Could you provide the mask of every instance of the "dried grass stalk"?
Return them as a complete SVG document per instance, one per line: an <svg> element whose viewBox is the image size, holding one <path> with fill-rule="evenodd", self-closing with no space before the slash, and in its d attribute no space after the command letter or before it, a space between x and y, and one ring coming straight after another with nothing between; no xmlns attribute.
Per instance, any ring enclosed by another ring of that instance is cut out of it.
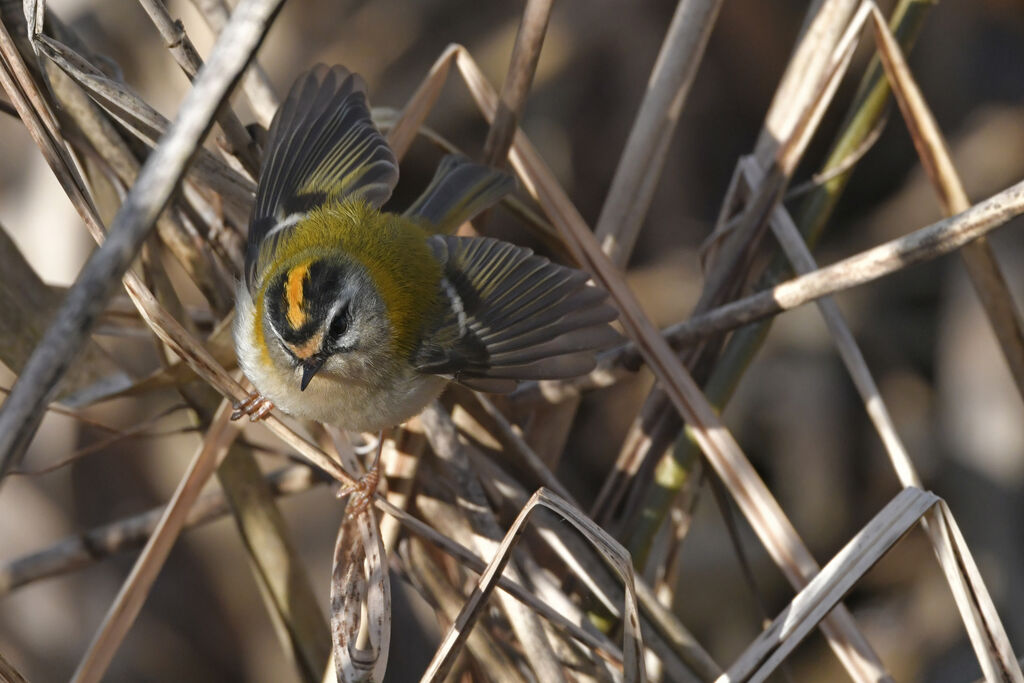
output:
<svg viewBox="0 0 1024 683"><path fill-rule="evenodd" d="M167 48L190 81L194 81L202 66L202 60L181 22L173 20L164 4L155 0L138 0L158 30ZM229 152L239 160L254 178L258 173L260 151L230 106L226 105L216 114L216 119L225 136Z"/></svg>
<svg viewBox="0 0 1024 683"><path fill-rule="evenodd" d="M558 496L542 488L535 493L523 508L502 541L461 612L444 637L422 680L435 682L444 680L487 598L495 586L496 579L511 559L511 552L533 510L538 506L544 506L556 512L576 527L619 574L625 586L626 593L624 625L623 666L626 681L646 681L643 653L643 638L640 628L631 561L624 548L574 506Z"/></svg>
<svg viewBox="0 0 1024 683"><path fill-rule="evenodd" d="M763 681L810 631L837 604L863 574L875 564L889 548L905 534L938 499L933 494L909 487L903 490L858 533L800 592L791 602L717 681Z"/></svg>
<svg viewBox="0 0 1024 683"><path fill-rule="evenodd" d="M520 130L513 145L511 161L525 187L534 195L577 256L601 285L610 293L620 312L620 320L682 416L690 424L703 451L726 483L775 562L795 587L802 587L817 571L817 565L765 485L661 335L648 319L620 275L608 261L581 217L559 186L537 152ZM883 676L884 670L870 646L857 628L849 612L840 605L821 626L853 674L867 678ZM496 108L496 95L466 51L459 51L457 64L485 117L490 119Z"/></svg>
<svg viewBox="0 0 1024 683"><path fill-rule="evenodd" d="M355 512L348 508L338 532L334 553L331 584L331 610L332 656L337 680L341 683L353 683L365 681L383 681L388 661L392 626L391 613L391 590L386 558L387 553L372 505ZM341 461L349 470L358 471L360 466L352 447L344 433L334 427L325 426ZM384 448L381 441L376 447Z"/></svg>
<svg viewBox="0 0 1024 683"><path fill-rule="evenodd" d="M456 428L449 415L436 402L427 406L419 418L435 455L446 465L451 482L458 492L459 511L467 519L472 530L472 541L479 554L485 557L492 556L497 550L502 533L479 482L470 465L468 454L459 439ZM565 678L536 614L505 594L499 593L498 599L518 639L524 646L524 656L537 676L542 680L556 682ZM517 582L521 582L521 572L514 564L508 568L508 576Z"/></svg>
<svg viewBox="0 0 1024 683"><path fill-rule="evenodd" d="M679 0L647 84L647 88L619 161L595 228L595 233L604 251L615 264L624 269L632 252L661 174L675 127L696 74L723 0Z"/></svg>
<svg viewBox="0 0 1024 683"><path fill-rule="evenodd" d="M35 350L0 410L0 476L20 460L39 424L46 403L53 397L58 382L84 343L97 317L106 305L181 178L189 161L208 130L218 109L265 34L271 19L280 5L280 0L242 0L214 48L207 66L185 98L175 121L162 141L148 158L110 228L109 236L83 268L39 346ZM11 65L11 55L5 50L6 64Z"/></svg>
<svg viewBox="0 0 1024 683"><path fill-rule="evenodd" d="M943 136L911 73L899 46L874 3L870 3L872 24L881 60L927 176L938 193L944 213L948 216L966 211L971 204L953 163ZM1019 393L1024 397L1024 321L1010 291L997 259L986 239L982 237L964 246L960 253L975 290L991 324Z"/></svg>
<svg viewBox="0 0 1024 683"><path fill-rule="evenodd" d="M506 76L501 91L499 109L486 136L483 152L483 163L493 166L504 165L519 120L522 115L535 72L554 0L527 0L519 26Z"/></svg>
<svg viewBox="0 0 1024 683"><path fill-rule="evenodd" d="M239 433L239 427L229 420L232 408L230 402L222 401L212 424L164 512L159 523L107 613L88 650L78 665L72 680L78 683L92 683L100 680L138 613L184 524L190 508Z"/></svg>
<svg viewBox="0 0 1024 683"><path fill-rule="evenodd" d="M62 539L43 549L15 558L0 565L0 598L18 588L42 579L61 575L84 568L118 553L141 548L148 540L165 512L165 507L161 506L142 513L111 522ZM266 479L274 496L294 495L326 481L306 465L293 465L271 473ZM211 491L200 496L193 504L184 522L184 530L221 518L231 512L222 491Z"/></svg>
<svg viewBox="0 0 1024 683"><path fill-rule="evenodd" d="M763 681L810 631L881 557L915 524L932 511L943 519L949 530L943 537L939 563L959 563L970 578L972 589L981 589L976 596L975 609L984 612L984 618L964 621L970 634L975 623L987 624L995 616L991 609L991 601L979 577L971 555L945 503L933 494L910 486L895 496L821 571L791 602L717 681ZM1004 635L1004 642L992 641L993 648L979 652L979 659L987 680L1022 681L1024 677ZM955 583L952 587L955 595L961 590Z"/></svg>
<svg viewBox="0 0 1024 683"><path fill-rule="evenodd" d="M6 683L27 683L26 680L14 666L0 653L0 680L2 680Z"/></svg>

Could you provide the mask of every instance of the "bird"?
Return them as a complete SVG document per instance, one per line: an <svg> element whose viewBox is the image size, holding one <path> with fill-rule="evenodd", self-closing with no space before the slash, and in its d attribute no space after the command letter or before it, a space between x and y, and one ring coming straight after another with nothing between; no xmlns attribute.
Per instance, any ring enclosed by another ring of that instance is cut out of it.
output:
<svg viewBox="0 0 1024 683"><path fill-rule="evenodd" d="M571 378L591 371L596 353L621 339L610 324L617 316L606 295L583 271L554 263L526 248L493 238L454 236L456 229L516 188L512 175L453 154L443 158L425 191L402 213L381 210L398 181L399 167L394 153L372 120L364 80L344 67L319 64L298 76L272 120L267 136L244 255L244 273L237 286L233 334L238 364L255 389L236 409L231 418L264 419L275 408L293 416L331 424L349 431L374 432L397 426L421 412L451 381L482 392L508 393L522 380ZM376 460L368 486L376 487Z"/></svg>

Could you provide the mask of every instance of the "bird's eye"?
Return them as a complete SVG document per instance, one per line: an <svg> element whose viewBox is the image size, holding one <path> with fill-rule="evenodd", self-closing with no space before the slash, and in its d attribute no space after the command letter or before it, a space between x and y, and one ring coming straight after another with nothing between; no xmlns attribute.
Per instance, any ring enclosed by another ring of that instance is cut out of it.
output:
<svg viewBox="0 0 1024 683"><path fill-rule="evenodd" d="M345 333L349 325L349 316L347 306L337 313L331 323L329 330L329 337L333 340L339 340Z"/></svg>

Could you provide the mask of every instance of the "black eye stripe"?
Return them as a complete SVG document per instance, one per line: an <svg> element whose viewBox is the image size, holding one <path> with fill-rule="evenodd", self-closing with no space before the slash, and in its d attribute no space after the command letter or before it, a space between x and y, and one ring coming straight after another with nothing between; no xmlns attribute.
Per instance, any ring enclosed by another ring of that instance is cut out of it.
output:
<svg viewBox="0 0 1024 683"><path fill-rule="evenodd" d="M274 278L266 291L265 298L268 314L280 336L289 344L301 344L309 340L313 334L322 329L328 317L336 307L345 279L346 264L330 259L315 259L307 265L301 283L300 314L289 308L289 286L295 286L288 279L293 270L287 270ZM344 316L336 325L348 327ZM301 324L297 328L291 324L300 320ZM332 332L328 338L336 336Z"/></svg>

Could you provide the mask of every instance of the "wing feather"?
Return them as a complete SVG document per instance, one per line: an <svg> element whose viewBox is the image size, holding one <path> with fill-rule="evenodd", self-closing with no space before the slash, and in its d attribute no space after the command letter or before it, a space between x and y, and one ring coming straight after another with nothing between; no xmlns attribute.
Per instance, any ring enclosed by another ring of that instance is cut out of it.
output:
<svg viewBox="0 0 1024 683"><path fill-rule="evenodd" d="M511 390L519 380L573 377L591 370L595 363L595 353L618 342L621 337L608 323L615 319L616 311L608 305L606 292L588 285L586 273L555 264L527 249L497 240L436 235L428 241L442 265L449 298L457 297L439 326L429 334L413 361L421 372L449 376L471 388L494 392Z"/></svg>
<svg viewBox="0 0 1024 683"><path fill-rule="evenodd" d="M371 120L362 79L341 66L328 67L320 64L298 77L271 124L255 200L246 251L247 281L252 288L263 265L271 260L278 240L299 218L318 205L357 196L377 208L387 200L398 179L398 165L393 153Z"/></svg>
<svg viewBox="0 0 1024 683"><path fill-rule="evenodd" d="M515 188L515 179L501 170L475 163L459 155L449 155L443 158L431 182L423 193L405 212L406 216L427 221L438 233L452 233L463 223L490 207Z"/></svg>

